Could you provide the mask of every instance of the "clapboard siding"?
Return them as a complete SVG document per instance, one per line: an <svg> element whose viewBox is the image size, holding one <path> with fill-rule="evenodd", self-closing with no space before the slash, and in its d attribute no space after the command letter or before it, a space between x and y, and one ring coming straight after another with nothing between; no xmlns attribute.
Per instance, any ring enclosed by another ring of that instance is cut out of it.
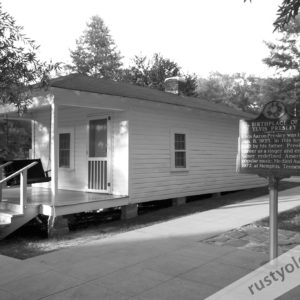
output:
<svg viewBox="0 0 300 300"><path fill-rule="evenodd" d="M130 157L130 201L133 203L185 196L243 189L264 185L265 181L257 176L237 174L235 168L238 140L238 118L221 114L181 109L164 109L163 107L151 109L141 108L132 109L130 121L130 140L131 144ZM170 143L172 129L183 130L187 133L189 166L188 171L171 171L171 154Z"/></svg>
<svg viewBox="0 0 300 300"><path fill-rule="evenodd" d="M31 158L40 158L42 163L45 170L50 170L51 166L50 153L50 125L51 121L50 116L50 109L46 109L35 113L32 116L33 121L32 134L32 145ZM50 182L44 183L34 184L37 186L50 187Z"/></svg>
<svg viewBox="0 0 300 300"><path fill-rule="evenodd" d="M87 146L88 140L87 123L88 117L103 116L111 116L111 159L108 164L111 176L111 193L119 195L129 195L129 201L133 203L217 192L244 189L264 185L266 181L254 175L238 175L235 169L238 140L238 124L239 118L235 116L166 104L159 104L149 101L127 98L56 89L56 99L60 104L58 114L58 130L69 130L74 133L74 168L68 170L60 168L58 176L59 188L75 190L87 190ZM171 167L171 132L176 129L186 131L188 140L188 161L189 167L187 171L173 171ZM46 166L49 160L49 143L50 109L35 113L36 123L41 125L36 127L36 157L41 157Z"/></svg>
<svg viewBox="0 0 300 300"><path fill-rule="evenodd" d="M113 180L112 185L112 193L116 195L128 195L128 180L129 170L128 172L129 164L129 127L128 116L127 112L119 112L113 114L112 123L113 121L112 146L112 176Z"/></svg>
<svg viewBox="0 0 300 300"><path fill-rule="evenodd" d="M69 169L67 168L58 168L58 176L59 188L63 189L74 190L85 190L87 186L87 159L86 155L87 147L87 116L91 113L93 113L93 110L84 108L68 107L60 107L58 114L58 131L65 130L74 133L74 168Z"/></svg>
<svg viewBox="0 0 300 300"><path fill-rule="evenodd" d="M178 180L169 180L168 183L173 185L176 184L178 188L187 187L185 186L189 185L193 186L198 189L199 186L207 188L209 185L215 187L215 184L220 183L224 184L225 183L231 183L233 179L234 181L234 186L240 185L244 184L242 180L234 180L234 177L229 177L229 176L225 178L220 178L218 181L215 177L207 178L202 178L201 182L199 181L197 186L193 185L192 180L196 180L199 178L182 179L181 178L179 183ZM138 186L143 188L139 191L145 192L146 191L151 191L153 187L149 187L149 184L155 184L155 190L152 191L155 191L160 190L164 191L165 189L165 182L161 181L150 180L145 184L136 182ZM177 192L173 190L172 190L172 192Z"/></svg>

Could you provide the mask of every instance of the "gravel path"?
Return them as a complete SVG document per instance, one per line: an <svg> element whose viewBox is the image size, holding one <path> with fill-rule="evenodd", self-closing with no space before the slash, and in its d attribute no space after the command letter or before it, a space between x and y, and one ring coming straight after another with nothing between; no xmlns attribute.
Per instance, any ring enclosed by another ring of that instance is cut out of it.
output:
<svg viewBox="0 0 300 300"><path fill-rule="evenodd" d="M232 246L241 249L248 250L265 253L269 253L269 229L270 228L254 224L251 224L235 229L206 240L204 242L211 244L222 246ZM280 255L300 244L300 233L294 231L278 229L278 249Z"/></svg>

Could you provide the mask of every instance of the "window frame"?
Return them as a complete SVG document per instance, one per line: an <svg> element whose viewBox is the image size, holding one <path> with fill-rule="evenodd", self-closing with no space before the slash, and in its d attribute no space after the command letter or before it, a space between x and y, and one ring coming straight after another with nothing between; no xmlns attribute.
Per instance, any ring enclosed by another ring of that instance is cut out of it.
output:
<svg viewBox="0 0 300 300"><path fill-rule="evenodd" d="M59 169L69 170L73 170L74 168L74 129L72 128L60 128L58 132L58 165ZM70 134L70 154L69 159L70 159L69 163L70 163L69 167L63 166L59 166L60 156L60 144L59 146L60 139L60 135L63 134Z"/></svg>
<svg viewBox="0 0 300 300"><path fill-rule="evenodd" d="M181 129L171 129L170 134L170 149L171 153L170 157L171 161L170 160L171 171L174 172L184 172L189 171L189 136L187 130ZM180 149L180 150L175 149L175 136L176 134L180 134L185 136L185 149L183 150ZM177 152L181 152L185 153L185 167L176 167L175 162L175 153Z"/></svg>

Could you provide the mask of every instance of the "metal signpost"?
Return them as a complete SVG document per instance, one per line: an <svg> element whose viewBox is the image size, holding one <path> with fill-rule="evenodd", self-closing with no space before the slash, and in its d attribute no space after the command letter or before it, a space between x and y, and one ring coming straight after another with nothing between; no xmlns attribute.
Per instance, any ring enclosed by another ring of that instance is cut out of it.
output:
<svg viewBox="0 0 300 300"><path fill-rule="evenodd" d="M239 143L237 161L237 171L241 173L256 174L263 177L268 178L269 184L270 212L270 261L278 256L278 224L277 220L278 212L278 186L280 180L287 177L300 175L300 118L294 116L288 113L286 108L283 103L277 101L273 101L266 104L263 109L261 114L255 119L251 120L240 120L239 137Z"/></svg>

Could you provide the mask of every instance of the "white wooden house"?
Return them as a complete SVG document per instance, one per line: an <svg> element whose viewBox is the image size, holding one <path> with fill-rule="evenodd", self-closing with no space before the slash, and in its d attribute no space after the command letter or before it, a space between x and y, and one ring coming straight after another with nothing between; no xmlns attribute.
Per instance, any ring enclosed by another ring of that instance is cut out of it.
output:
<svg viewBox="0 0 300 300"><path fill-rule="evenodd" d="M38 213L55 216L96 209L121 206L126 210L135 213L137 203L171 198L182 199L187 196L245 189L265 185L265 181L257 176L237 174L235 166L238 140L238 124L240 118L252 118L249 114L196 98L181 96L148 88L75 74L52 80L50 89L46 91L37 90L28 111L22 118L32 120L32 158L41 158L44 168L51 169L52 180L48 183L35 184L28 188L24 201L28 203L27 209L31 204L33 215ZM7 203L15 200L16 196L12 189L3 189L2 211L11 207ZM19 117L7 107L3 113L10 118ZM21 213L26 216L26 211Z"/></svg>

